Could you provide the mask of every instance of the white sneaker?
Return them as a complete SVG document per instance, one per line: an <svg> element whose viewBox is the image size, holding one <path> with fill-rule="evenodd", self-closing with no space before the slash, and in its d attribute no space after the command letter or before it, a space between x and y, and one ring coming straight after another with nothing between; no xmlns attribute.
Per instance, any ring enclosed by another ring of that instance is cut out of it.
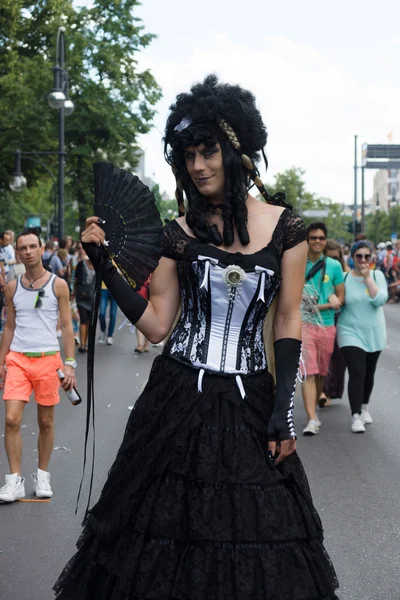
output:
<svg viewBox="0 0 400 600"><path fill-rule="evenodd" d="M373 423L373 421L372 417L369 412L368 408L368 404L363 404L362 407L361 418L363 422L364 425Z"/></svg>
<svg viewBox="0 0 400 600"><path fill-rule="evenodd" d="M319 428L320 427L321 427L322 424L321 421L320 421L318 416L317 415L315 420Z"/></svg>
<svg viewBox="0 0 400 600"><path fill-rule="evenodd" d="M34 492L37 498L50 498L54 495L50 485L50 473L42 470L38 468L37 473L32 474L32 478L34 483Z"/></svg>
<svg viewBox="0 0 400 600"><path fill-rule="evenodd" d="M366 430L361 417L358 413L355 413L352 417L352 422L351 429L353 433L364 433Z"/></svg>
<svg viewBox="0 0 400 600"><path fill-rule="evenodd" d="M107 337L106 342L106 344L110 346L111 345L113 345L113 337Z"/></svg>
<svg viewBox="0 0 400 600"><path fill-rule="evenodd" d="M106 342L106 332L102 332L99 337L99 343L101 344L105 344Z"/></svg>
<svg viewBox="0 0 400 600"><path fill-rule="evenodd" d="M25 479L20 477L17 473L5 475L5 484L0 490L0 501L5 502L13 502L18 499L25 497L25 487L24 485Z"/></svg>
<svg viewBox="0 0 400 600"><path fill-rule="evenodd" d="M311 436L319 433L319 426L317 421L315 420L310 420L307 425L303 430L303 435L307 436Z"/></svg>

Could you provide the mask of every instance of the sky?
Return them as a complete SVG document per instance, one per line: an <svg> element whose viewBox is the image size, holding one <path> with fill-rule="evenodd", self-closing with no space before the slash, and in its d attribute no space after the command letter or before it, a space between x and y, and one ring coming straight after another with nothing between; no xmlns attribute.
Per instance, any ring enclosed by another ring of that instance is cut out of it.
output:
<svg viewBox="0 0 400 600"><path fill-rule="evenodd" d="M142 19L146 31L159 36L140 54L139 67L150 68L163 92L163 99L159 102L152 132L140 138L140 142L146 153L146 174L158 182L161 188L171 194L175 187L170 169L163 160L162 135L169 107L179 92L188 91L192 84L203 79L206 74L214 71L223 81L242 84L254 93L268 131L267 151L270 171L262 174L266 182L272 182L274 174L293 166L305 169L306 189L336 202L352 203L354 196L354 135L358 135L359 155L362 143L386 143L391 133L393 142L400 143L400 2L396 0L336 0L332 2L320 0L199 0L192 2L181 0L143 0L135 15ZM374 171L368 171L366 178L366 197L371 196Z"/></svg>

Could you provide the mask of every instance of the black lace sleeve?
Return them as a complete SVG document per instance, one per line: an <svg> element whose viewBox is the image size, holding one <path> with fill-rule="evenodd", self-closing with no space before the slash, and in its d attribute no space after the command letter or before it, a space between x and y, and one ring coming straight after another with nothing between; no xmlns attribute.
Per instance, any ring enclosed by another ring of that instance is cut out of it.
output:
<svg viewBox="0 0 400 600"><path fill-rule="evenodd" d="M291 211L287 211L286 219L285 217L283 225L282 245L281 250L282 253L287 250L292 248L307 239L306 229L303 221L301 217L295 214Z"/></svg>
<svg viewBox="0 0 400 600"><path fill-rule="evenodd" d="M191 238L184 231L175 221L168 221L167 219L164 228L164 239L163 256L169 258L176 260L181 260L185 252L187 246L190 242Z"/></svg>

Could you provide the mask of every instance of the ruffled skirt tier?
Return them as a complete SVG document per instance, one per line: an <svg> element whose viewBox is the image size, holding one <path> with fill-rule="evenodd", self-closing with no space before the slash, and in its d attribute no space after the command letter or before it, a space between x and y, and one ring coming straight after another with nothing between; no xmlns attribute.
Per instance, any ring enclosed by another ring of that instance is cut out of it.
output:
<svg viewBox="0 0 400 600"><path fill-rule="evenodd" d="M323 534L320 520L313 506L307 479L297 453L277 467L269 460L266 435L267 424L272 412L274 394L272 377L266 372L242 379L247 397L242 399L234 378L208 374L204 376L202 394L197 391L197 371L161 355L155 360L148 383L131 414L120 449L98 502L91 510L78 544L78 551L65 568L55 587L58 600L335 600L336 575L323 545Z"/></svg>

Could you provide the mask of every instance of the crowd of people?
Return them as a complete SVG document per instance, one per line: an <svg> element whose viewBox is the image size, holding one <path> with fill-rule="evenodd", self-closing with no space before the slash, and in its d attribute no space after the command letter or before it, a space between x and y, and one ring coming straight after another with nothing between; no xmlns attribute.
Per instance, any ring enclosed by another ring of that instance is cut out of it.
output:
<svg viewBox="0 0 400 600"><path fill-rule="evenodd" d="M213 74L175 99L165 129L165 155L176 176L178 199L184 189L188 202L187 213L165 224L163 253L148 285L138 293L123 279L105 249L105 233L97 216L89 217L79 243L69 238L43 245L37 230L27 229L17 235L15 255L11 232L0 234L0 283L4 286L7 316L0 348L0 386L6 406L5 442L10 471L0 492L0 501L12 502L25 496L25 483L21 471L22 442L20 430L24 408L33 390L38 407L38 470L32 475L36 497L52 497L48 465L54 441L54 412L60 383L67 392L75 385L75 339L80 353L86 353L96 270L102 277L99 342L112 346L117 304L139 332L137 353L166 339L163 352L155 359L148 382L131 412L120 449L111 468L99 499L86 516L76 552L55 583L56 600L159 597L296 600L337 600L338 579L323 543L323 530L296 447L297 439L293 414L296 381L301 371L304 404L308 419L303 435L316 435L322 426L317 411L343 392L344 368L348 369L352 432L361 434L373 420L369 408L376 366L386 342L384 303L398 301L400 244L376 248L362 236L348 249L329 239L326 224L315 221L306 228L279 194L270 197L256 170L268 136L253 95L239 86L221 84ZM268 202L263 203L248 192L251 180ZM62 363L57 337L62 337L65 358ZM107 330L106 310L111 309Z"/></svg>
<svg viewBox="0 0 400 600"><path fill-rule="evenodd" d="M346 367L349 373L348 391L351 413L351 430L355 433L364 433L367 425L373 422L369 406L378 359L386 344L386 327L383 306L386 302L395 303L399 301L400 281L400 243L380 243L376 248L363 234L359 234L351 247L343 246L333 239L328 239L328 230L324 222L314 222L307 228L308 254L304 292L304 298L314 302L314 310L304 311L302 332L303 348L303 374L302 393L308 422L303 431L304 435L311 436L319 433L321 425L317 407L324 408L330 406L332 398L342 398Z"/></svg>
<svg viewBox="0 0 400 600"><path fill-rule="evenodd" d="M41 240L44 248L42 259L43 268L47 271L66 281L70 292L70 309L75 339L79 353L87 353L88 327L92 306L95 284L94 269L84 250L80 241L74 241L71 236L67 236L64 240ZM0 294L1 322L0 331L3 330L6 319L7 309L4 304L5 292L5 285L19 276L25 273L25 267L15 247L15 232L8 230L0 234ZM102 289L99 315L101 333L98 340L100 344L113 345L113 338L116 324L117 304L103 283ZM61 337L60 322L57 326L57 336ZM108 305L110 310L107 316Z"/></svg>

